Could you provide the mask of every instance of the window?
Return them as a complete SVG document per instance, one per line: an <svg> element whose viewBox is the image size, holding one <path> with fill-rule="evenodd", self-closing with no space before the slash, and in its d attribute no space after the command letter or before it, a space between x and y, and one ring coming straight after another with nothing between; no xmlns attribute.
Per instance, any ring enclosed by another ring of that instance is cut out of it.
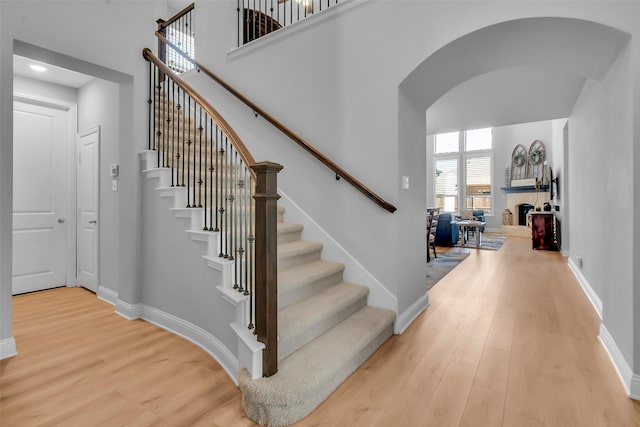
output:
<svg viewBox="0 0 640 427"><path fill-rule="evenodd" d="M465 188L466 200L466 209L482 209L487 213L491 211L491 157L487 155L481 156L467 157L465 168L466 184Z"/></svg>
<svg viewBox="0 0 640 427"><path fill-rule="evenodd" d="M438 134L435 138L435 153L437 154L459 152L459 132L452 132L450 133Z"/></svg>
<svg viewBox="0 0 640 427"><path fill-rule="evenodd" d="M454 132L434 135L434 163L435 205L445 212L459 212L466 209L483 209L486 215L491 213L492 205L492 128L467 130L464 132Z"/></svg>
<svg viewBox="0 0 640 427"><path fill-rule="evenodd" d="M458 159L457 158L436 159L435 164L436 205L441 211L452 212L458 211Z"/></svg>
<svg viewBox="0 0 640 427"><path fill-rule="evenodd" d="M492 128L485 128L481 129L470 130L465 132L465 151L490 150L492 147Z"/></svg>

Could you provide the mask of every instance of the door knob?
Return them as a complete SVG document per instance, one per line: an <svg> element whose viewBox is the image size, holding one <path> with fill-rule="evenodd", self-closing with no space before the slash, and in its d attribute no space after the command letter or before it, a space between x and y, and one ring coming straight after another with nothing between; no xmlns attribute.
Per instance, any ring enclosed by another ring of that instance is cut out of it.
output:
<svg viewBox="0 0 640 427"><path fill-rule="evenodd" d="M60 219L59 217L57 221L60 223L64 223L65 222L65 218L61 217Z"/></svg>
<svg viewBox="0 0 640 427"><path fill-rule="evenodd" d="M90 219L89 224L95 224L98 222L95 220L91 220Z"/></svg>

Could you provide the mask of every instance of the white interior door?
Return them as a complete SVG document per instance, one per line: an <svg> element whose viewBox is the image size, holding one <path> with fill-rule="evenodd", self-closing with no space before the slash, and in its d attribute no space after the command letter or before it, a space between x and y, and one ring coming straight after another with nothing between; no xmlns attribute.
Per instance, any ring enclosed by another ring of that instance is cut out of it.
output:
<svg viewBox="0 0 640 427"><path fill-rule="evenodd" d="M99 183L99 150L100 136L99 127L80 133L78 150L77 199L78 207L77 230L77 264L78 268L77 275L78 284L97 293L98 281L98 205Z"/></svg>
<svg viewBox="0 0 640 427"><path fill-rule="evenodd" d="M14 162L13 227L13 294L23 293L66 285L67 226L65 222L69 207L68 175L71 144L72 140L69 111L63 108L59 108L14 101Z"/></svg>

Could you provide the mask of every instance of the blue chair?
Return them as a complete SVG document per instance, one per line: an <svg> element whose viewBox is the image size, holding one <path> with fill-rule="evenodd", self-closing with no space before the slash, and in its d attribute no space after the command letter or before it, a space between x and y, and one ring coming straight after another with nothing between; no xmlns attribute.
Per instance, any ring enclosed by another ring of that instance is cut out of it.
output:
<svg viewBox="0 0 640 427"><path fill-rule="evenodd" d="M478 221L485 222L485 215L484 211L480 209L481 210L472 210L472 214ZM479 231L482 233L485 231L485 226L481 226ZM474 231L475 231L475 227L470 229Z"/></svg>
<svg viewBox="0 0 640 427"><path fill-rule="evenodd" d="M451 212L441 212L439 216L435 240L435 244L438 246L454 246L458 241L460 237L460 230L457 221L453 220Z"/></svg>

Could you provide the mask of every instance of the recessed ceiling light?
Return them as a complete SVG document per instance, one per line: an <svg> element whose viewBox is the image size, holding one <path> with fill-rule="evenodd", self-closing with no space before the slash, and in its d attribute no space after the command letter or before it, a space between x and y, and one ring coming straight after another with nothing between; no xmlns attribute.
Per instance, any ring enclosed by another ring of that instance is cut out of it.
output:
<svg viewBox="0 0 640 427"><path fill-rule="evenodd" d="M47 71L47 67L46 69L45 67L40 65L33 64L29 66L31 67L30 68L35 71L39 72L43 72Z"/></svg>

